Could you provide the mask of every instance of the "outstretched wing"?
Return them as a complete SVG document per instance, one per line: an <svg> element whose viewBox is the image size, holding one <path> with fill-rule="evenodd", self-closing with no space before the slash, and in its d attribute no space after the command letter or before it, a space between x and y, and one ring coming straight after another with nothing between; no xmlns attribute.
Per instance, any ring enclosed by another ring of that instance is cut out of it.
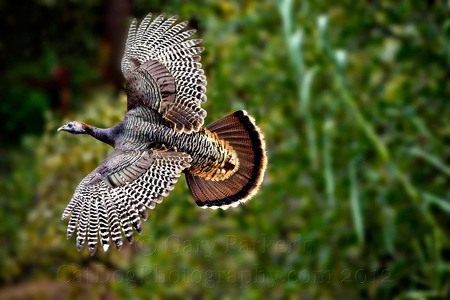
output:
<svg viewBox="0 0 450 300"><path fill-rule="evenodd" d="M127 82L128 111L138 106L147 106L157 111L174 126L175 130L189 133L193 131L198 131L203 124L207 112L201 108L201 103L206 101L206 86L207 82L202 67L199 54L204 50L200 47L195 47L202 41L198 39L189 39L195 30L182 31L186 27L187 21L173 25L177 21L177 16L166 19L164 14L157 17L151 22L151 13L144 18L138 28L136 18L132 21L129 31L122 63L122 71Z"/></svg>
<svg viewBox="0 0 450 300"><path fill-rule="evenodd" d="M130 151L114 150L100 166L83 179L76 189L62 216L62 220L70 216L66 237L70 239L76 228L77 232L77 246L79 250L83 249L87 239L89 249L92 255L96 250L99 239L104 251L108 250L110 243L110 237L118 249L123 245L121 229L131 243L133 236L133 227L140 233L142 229L141 219L147 220L148 215L146 209L153 209L174 187L182 171L190 165L191 157L187 154L165 149L158 150Z"/></svg>

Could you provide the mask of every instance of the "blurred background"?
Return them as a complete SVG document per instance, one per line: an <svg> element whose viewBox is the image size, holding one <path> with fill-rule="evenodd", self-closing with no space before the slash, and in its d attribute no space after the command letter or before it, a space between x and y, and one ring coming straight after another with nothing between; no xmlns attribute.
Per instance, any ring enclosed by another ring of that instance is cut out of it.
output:
<svg viewBox="0 0 450 300"><path fill-rule="evenodd" d="M443 299L450 294L450 101L450 22L448 1L310 1L291 0L227 1L158 1L150 0L74 1L37 0L33 1L0 1L0 97L0 299L70 299L82 296L88 299L199 298L257 299L262 298L319 299ZM101 127L109 127L120 121L127 107L120 62L126 31L133 16L142 19L148 12L176 14L196 28L206 50L201 58L208 78L208 100L203 107L208 111L207 124L237 109L245 109L255 117L266 136L269 160L268 171L259 194L247 205L225 211L201 210L195 205L182 176L176 188L150 216L136 242L121 249L90 256L87 250L78 253L74 239L65 240L66 222L59 219L78 182L98 165L112 149L90 137L56 133L56 129L68 120L80 120Z"/></svg>

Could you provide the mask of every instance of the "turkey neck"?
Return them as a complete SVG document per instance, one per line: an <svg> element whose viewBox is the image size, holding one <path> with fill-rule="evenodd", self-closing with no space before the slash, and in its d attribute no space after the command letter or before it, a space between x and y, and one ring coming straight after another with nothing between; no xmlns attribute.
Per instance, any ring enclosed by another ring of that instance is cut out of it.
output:
<svg viewBox="0 0 450 300"><path fill-rule="evenodd" d="M86 133L90 135L98 140L110 145L114 147L115 143L115 139L114 139L117 126L109 128L98 128L94 126L88 125L86 127Z"/></svg>

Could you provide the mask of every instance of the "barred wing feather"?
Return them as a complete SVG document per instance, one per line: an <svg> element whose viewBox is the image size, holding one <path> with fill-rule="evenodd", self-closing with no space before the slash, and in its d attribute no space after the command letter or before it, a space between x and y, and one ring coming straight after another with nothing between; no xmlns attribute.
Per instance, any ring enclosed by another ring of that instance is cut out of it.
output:
<svg viewBox="0 0 450 300"><path fill-rule="evenodd" d="M204 49L196 46L202 41L198 39L188 39L194 34L196 30L182 30L187 26L187 22L175 24L177 16L166 19L164 14L157 17L151 23L151 13L144 18L138 28L135 18L131 23L122 62L122 71L127 83L128 111L138 106L147 106L161 113L164 118L171 123L176 131L182 131L188 133L199 130L203 124L207 112L201 108L201 103L206 101L206 88L207 82L200 62L200 54Z"/></svg>
<svg viewBox="0 0 450 300"><path fill-rule="evenodd" d="M182 171L190 166L191 158L188 154L165 149L157 150L135 151L114 150L100 166L83 179L76 189L72 198L62 216L62 220L70 216L67 232L67 239L77 230L77 246L79 250L83 249L87 241L88 247L91 254L95 253L99 241L106 252L110 245L110 238L118 249L123 245L122 232L131 243L133 236L133 228L140 232L142 228L141 219L147 220L147 209L153 209L174 187Z"/></svg>

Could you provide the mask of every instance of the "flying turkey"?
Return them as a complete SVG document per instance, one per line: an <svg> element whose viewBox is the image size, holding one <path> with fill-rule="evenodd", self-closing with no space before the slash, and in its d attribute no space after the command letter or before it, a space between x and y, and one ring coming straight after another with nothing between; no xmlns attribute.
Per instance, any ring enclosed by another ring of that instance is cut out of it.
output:
<svg viewBox="0 0 450 300"><path fill-rule="evenodd" d="M131 22L121 66L126 83L127 103L127 113L121 122L110 128L102 129L77 121L68 122L57 130L75 134L87 134L115 148L104 162L82 180L63 213L62 219L69 217L67 239L76 231L77 249L82 250L87 243L91 255L96 252L98 242L106 252L112 242L119 250L123 244L123 235L132 243L134 229L140 233L142 229L141 219L146 220L148 216L147 209L153 209L172 189L183 171L190 190L197 204L202 208L225 209L245 202L255 195L262 181L267 163L264 137L253 118L244 111L238 111L202 128L206 114L200 105L206 101L206 79L200 61L201 47L196 47L202 40L190 38L196 30L184 30L188 22L176 23L177 17L166 18L164 14L152 19L149 13L137 27L136 18Z"/></svg>

